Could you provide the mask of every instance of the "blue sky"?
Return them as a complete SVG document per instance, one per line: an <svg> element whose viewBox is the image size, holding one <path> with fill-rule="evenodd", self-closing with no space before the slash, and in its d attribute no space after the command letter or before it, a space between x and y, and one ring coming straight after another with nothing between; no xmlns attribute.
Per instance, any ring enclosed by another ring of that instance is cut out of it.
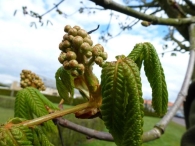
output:
<svg viewBox="0 0 195 146"><path fill-rule="evenodd" d="M108 60L111 61L115 60L115 56L121 54L128 55L136 43L146 42L148 41L153 44L159 54L163 52L162 45L166 42L162 39L168 29L166 26L158 26L142 27L139 22L132 30L123 32L120 36L112 39L106 44L99 41L100 31L106 28L109 21L110 10L102 11L96 11L95 15L82 14L77 13L67 18L57 14L54 9L50 14L44 16L43 21L47 21L49 19L54 25L45 26L41 27L37 22L38 29L29 26L31 21L39 21L28 16L23 16L21 6L27 6L29 10L33 10L41 14L53 6L53 4L58 2L53 0L49 1L31 0L22 0L18 1L14 0L2 0L0 3L0 82L6 83L10 83L15 80L19 82L19 75L22 69L28 69L38 74L46 77L50 79L54 79L56 70L61 66L57 59L60 53L58 46L64 34L63 30L64 26L68 24L73 26L78 25L87 30L91 30L95 28L100 24L100 29L92 34L91 36L95 44L101 42L108 54ZM180 89L185 73L189 56L188 53L180 54L182 53L177 53L177 57L171 57L169 52L163 58L159 56L163 66L165 73L169 94L169 100L174 101ZM67 14L71 14L80 8L81 4L78 2L67 0L58 8ZM142 78L144 98L151 99L151 90L143 71L142 69ZM118 21L114 18L110 27L110 32L116 34L120 31L118 28ZM97 65L94 69L94 73L100 78L101 70ZM94 3L84 0L85 5L95 7ZM117 13L122 21L127 17L123 14ZM182 37L176 32L176 37L182 40ZM14 18L13 13L17 8L18 12ZM171 46L172 48L172 42L167 42Z"/></svg>

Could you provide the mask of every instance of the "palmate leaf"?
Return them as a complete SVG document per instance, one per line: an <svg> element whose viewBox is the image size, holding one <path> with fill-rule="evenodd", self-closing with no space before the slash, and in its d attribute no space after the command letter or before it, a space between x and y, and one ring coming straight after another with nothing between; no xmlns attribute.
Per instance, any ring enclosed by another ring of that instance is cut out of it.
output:
<svg viewBox="0 0 195 146"><path fill-rule="evenodd" d="M166 85L164 72L161 64L155 49L152 44L148 43L139 43L141 44L137 44L132 51L128 56L128 58L132 59L139 67L140 69L142 61L144 61L144 69L149 82L152 89L152 105L154 109L159 116L163 115L167 112L168 94L167 87Z"/></svg>
<svg viewBox="0 0 195 146"><path fill-rule="evenodd" d="M57 71L55 75L56 81L56 86L58 91L61 98L65 100L66 103L70 103L74 94L74 85L73 78L67 70L66 70L62 67L60 67Z"/></svg>
<svg viewBox="0 0 195 146"><path fill-rule="evenodd" d="M131 60L123 56L119 56L117 62L107 62L103 67L101 78L102 94L103 99L101 109L102 118L104 121L107 128L114 138L115 143L119 146L130 146L128 145L137 146L141 146L141 139L143 122L142 117L143 119L143 103L141 87L141 82L139 70L136 64Z"/></svg>

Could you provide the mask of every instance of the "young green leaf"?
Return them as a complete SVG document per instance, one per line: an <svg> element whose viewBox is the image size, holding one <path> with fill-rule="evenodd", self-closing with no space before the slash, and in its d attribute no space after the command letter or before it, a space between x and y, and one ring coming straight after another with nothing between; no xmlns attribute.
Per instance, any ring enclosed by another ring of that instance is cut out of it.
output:
<svg viewBox="0 0 195 146"><path fill-rule="evenodd" d="M164 115L167 111L168 95L167 87L166 85L164 72L158 56L155 49L152 44L145 42L147 43L141 43L136 45L132 51L128 56L128 58L132 59L138 66L140 69L141 67L142 61L144 61L144 69L149 82L152 89L152 105L157 114L160 116Z"/></svg>
<svg viewBox="0 0 195 146"><path fill-rule="evenodd" d="M19 122L21 122L25 120L25 119L18 118L14 118L10 120L5 124L6 125L0 127L0 145L3 146L33 146L32 142L33 140L33 138L32 129L31 129L27 127L22 125L18 125L6 126L8 123L8 125L12 123L15 124ZM16 121L18 122L15 123L15 121Z"/></svg>
<svg viewBox="0 0 195 146"><path fill-rule="evenodd" d="M32 111L31 113L29 106L25 103L27 103L26 92L28 90L22 89L24 90L21 90L17 93L15 101L14 116L15 117L19 117L27 119L33 119L33 116Z"/></svg>
<svg viewBox="0 0 195 146"><path fill-rule="evenodd" d="M66 103L69 103L71 100L74 94L74 87L73 78L67 70L66 70L62 67L60 67L57 71L55 75L56 81L56 86L58 91L61 98L65 100Z"/></svg>
<svg viewBox="0 0 195 146"><path fill-rule="evenodd" d="M22 90L26 90L26 97L27 103L26 103L29 107L32 113L36 115L38 117L39 117L49 114L46 108L46 106L52 105L52 103L49 103L48 105L49 99L46 103L42 102L47 100L46 99L42 99L42 98L46 98L45 96L41 96L43 95L36 89L32 87L28 87ZM57 131L56 127L52 121L50 121L43 123L44 126L43 127L50 131L54 131L58 132ZM49 108L53 109L51 108L56 106L53 105L53 106ZM57 108L58 107L54 108L57 109Z"/></svg>
<svg viewBox="0 0 195 146"><path fill-rule="evenodd" d="M167 112L168 94L165 78L164 72L161 64L155 49L154 48L152 44L148 43L144 43L143 50L144 48L144 69L149 82L152 89L152 104L154 109L158 115L163 115Z"/></svg>
<svg viewBox="0 0 195 146"><path fill-rule="evenodd" d="M113 135L115 143L119 146L127 146L131 145L140 146L141 144L141 140L143 121L142 119L143 115L143 103L141 87L141 82L139 70L137 66L131 59L125 58L122 56L118 56L116 62L107 62L103 67L101 78L102 96L103 99L101 109L102 118L104 121L106 126L109 130L109 132Z"/></svg>

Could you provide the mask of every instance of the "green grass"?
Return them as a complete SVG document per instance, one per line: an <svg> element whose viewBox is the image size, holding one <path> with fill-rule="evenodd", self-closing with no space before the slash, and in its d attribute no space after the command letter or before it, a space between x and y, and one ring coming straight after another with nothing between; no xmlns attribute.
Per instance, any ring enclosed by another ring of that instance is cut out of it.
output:
<svg viewBox="0 0 195 146"><path fill-rule="evenodd" d="M6 108L0 107L0 124L5 123L8 119L13 117L14 116L14 112L13 109Z"/></svg>

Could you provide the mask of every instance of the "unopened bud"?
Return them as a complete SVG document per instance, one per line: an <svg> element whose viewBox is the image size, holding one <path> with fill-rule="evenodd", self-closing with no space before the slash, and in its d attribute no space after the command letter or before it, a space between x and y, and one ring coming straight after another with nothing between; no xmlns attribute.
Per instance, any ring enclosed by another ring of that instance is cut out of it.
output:
<svg viewBox="0 0 195 146"><path fill-rule="evenodd" d="M76 36L77 34L77 30L75 28L71 28L68 32L69 36L70 35Z"/></svg>
<svg viewBox="0 0 195 146"><path fill-rule="evenodd" d="M79 65L78 64L77 60L70 60L69 63L69 67L71 68L75 68Z"/></svg>
<svg viewBox="0 0 195 146"><path fill-rule="evenodd" d="M75 49L79 49L79 48L83 42L83 38L81 36L78 36L74 37L74 38L72 42L74 44L72 44Z"/></svg>
<svg viewBox="0 0 195 146"><path fill-rule="evenodd" d="M64 29L64 31L68 33L71 28L71 26L70 25L66 25Z"/></svg>
<svg viewBox="0 0 195 146"><path fill-rule="evenodd" d="M90 38L86 37L85 37L83 41L86 42L91 46L93 45L93 42Z"/></svg>
<svg viewBox="0 0 195 146"><path fill-rule="evenodd" d="M75 52L71 51L68 51L66 54L66 55L67 60L76 60L77 56L76 56Z"/></svg>
<svg viewBox="0 0 195 146"><path fill-rule="evenodd" d="M80 29L77 34L78 35L82 37L83 38L85 38L87 35L87 33L84 29Z"/></svg>

